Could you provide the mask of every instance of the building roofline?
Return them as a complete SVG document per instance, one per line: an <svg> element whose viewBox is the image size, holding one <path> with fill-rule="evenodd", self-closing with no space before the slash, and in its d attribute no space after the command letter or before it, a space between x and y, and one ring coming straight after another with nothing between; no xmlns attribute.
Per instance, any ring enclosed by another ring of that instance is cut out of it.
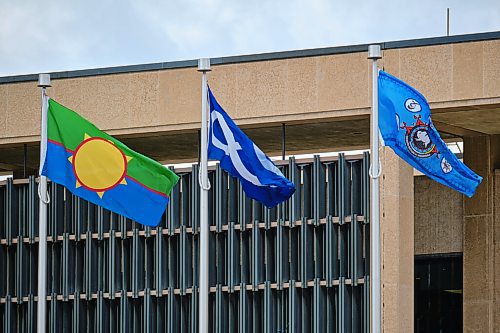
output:
<svg viewBox="0 0 500 333"><path fill-rule="evenodd" d="M370 44L379 44L385 50L415 47L483 41L500 39L500 31L427 38L406 40L343 46L319 48L299 50L275 52L247 55L221 57L211 58L211 65L217 65L274 60L342 54L349 53L366 52ZM75 78L92 76L129 73L170 69L196 67L198 60L187 60L144 64L110 67L68 71L55 72L51 73L51 79L56 79ZM0 84L36 81L38 80L38 74L26 74L24 75L17 75L0 77Z"/></svg>

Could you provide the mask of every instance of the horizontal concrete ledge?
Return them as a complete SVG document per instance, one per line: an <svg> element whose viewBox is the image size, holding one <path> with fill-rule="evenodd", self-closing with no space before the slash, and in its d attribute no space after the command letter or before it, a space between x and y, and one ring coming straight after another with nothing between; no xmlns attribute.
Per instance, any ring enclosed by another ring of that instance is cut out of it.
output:
<svg viewBox="0 0 500 333"><path fill-rule="evenodd" d="M349 214L342 219L338 216L331 216L319 219L316 224L314 219L307 219L307 221L297 220L293 223L289 221L271 221L268 228L265 223L257 223L254 228L263 229L270 229L277 228L279 224L284 227L300 227L304 222L308 225L318 225L335 224L341 225L353 222L353 218ZM47 236L47 242L52 243L59 241L63 241L66 237L70 240L75 241L84 240L88 238L95 239L104 239L133 237L135 231L129 230L123 236L121 231L116 231L113 237L110 232L105 232L101 234L97 233L92 233L88 235L84 233L78 235L74 234L59 235L54 238L54 236ZM191 226L184 229L179 227L172 230L165 228L161 229L141 230L137 231L139 236L144 236L148 234L152 236L162 235L167 236L177 235L185 232L191 235L197 235L200 229L195 230ZM34 238L27 237L7 239L0 239L0 245L11 246L19 243L30 244L34 244L39 242L39 236L32 237ZM234 230L242 230L253 229L254 225L251 223L243 225L239 223L234 223ZM356 222L363 224L369 224L364 216L356 216ZM218 232L216 226L210 226L210 232ZM225 231L229 230L229 225L223 225L221 230Z"/></svg>
<svg viewBox="0 0 500 333"><path fill-rule="evenodd" d="M221 65L239 63L264 61L308 57L362 52L366 52L369 44L379 44L385 50L406 48L458 43L483 41L500 39L500 31L489 32L428 38L383 42L345 46L298 50L266 53L249 55L233 56L211 58L212 65ZM197 59L189 60L155 63L124 66L108 67L103 68L58 72L50 73L52 79L60 79L104 75L129 73L160 70L182 68L197 67ZM25 75L20 75L0 77L0 84L36 81L38 80L38 74L27 74Z"/></svg>
<svg viewBox="0 0 500 333"><path fill-rule="evenodd" d="M366 119L370 114L370 107L361 107L353 109L324 110L299 114L272 116L248 117L241 119L236 119L234 122L244 130L280 126L284 123L287 125L295 125L311 123L339 121ZM163 135L174 135L192 133L200 128L200 122L192 122L172 125L131 127L124 129L103 129L106 133L121 138L146 137L151 137ZM444 127L439 120L438 114L443 113L470 111L479 111L483 109L495 109L500 108L500 98L477 98L479 99L446 101L430 103L434 119L439 124ZM39 134L27 136L15 136L11 137L7 136L0 138L0 146L15 146L20 144L19 140L21 139L23 143L35 143L39 141ZM464 133L456 133L452 131L447 131L451 134L459 135ZM256 118L262 123L255 123Z"/></svg>
<svg viewBox="0 0 500 333"><path fill-rule="evenodd" d="M101 297L104 299L114 299L123 297L122 291L117 291L112 294L108 292L102 292L99 294L94 292L90 293L81 292L69 293L67 295L54 293L46 296L46 301L51 301L53 298L60 301L68 301L77 298L84 300L87 299L98 299ZM244 284L236 284L232 286L226 285L210 286L210 293L216 293L219 287L222 292L229 293L239 292L244 287L246 291L259 290L266 290L266 284L262 283L254 285L242 283ZM179 295L192 294L194 290L193 286L182 290L179 288L166 289L158 290L155 289L141 290L137 292L137 297L144 297L148 293L152 296L158 297L172 295L170 294ZM349 286L353 285L353 279L332 279L330 280L308 280L304 282L307 287L312 287L316 284L321 287L332 288L337 288L343 284ZM31 297L34 302L38 302L38 295L31 294L30 296L24 296L19 299L15 296L8 295L7 297L0 298L0 304L11 303L18 303L29 302ZM292 280L284 283L281 287L276 283L269 283L269 289L274 290L280 290L292 288L303 288L303 281L298 281ZM365 285L365 277L356 279L358 285ZM124 291L127 297L133 297L133 291Z"/></svg>
<svg viewBox="0 0 500 333"><path fill-rule="evenodd" d="M370 108L355 108L357 109L334 110L320 111L298 114L274 116L249 117L242 119L234 120L241 129L245 130L267 128L279 126L283 123L287 125L315 124L338 121L352 121L366 119L370 116ZM107 134L121 138L148 137L152 137L164 135L176 135L187 134L195 132L200 129L200 122L185 123L170 125L143 126L135 127L130 127L123 129L103 129ZM22 143L32 143L40 141L40 135L36 135L24 136L0 137L0 146L20 144L19 139L23 140ZM258 119L262 123L255 123Z"/></svg>

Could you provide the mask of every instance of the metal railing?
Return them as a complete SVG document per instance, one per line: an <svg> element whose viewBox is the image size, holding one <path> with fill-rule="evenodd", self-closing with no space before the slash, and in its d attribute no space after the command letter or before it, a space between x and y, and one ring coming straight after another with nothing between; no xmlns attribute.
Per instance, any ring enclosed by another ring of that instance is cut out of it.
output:
<svg viewBox="0 0 500 333"><path fill-rule="evenodd" d="M369 155L355 157L315 158L277 163L284 174L297 185L297 190L291 200L270 210L245 196L238 182L216 166L209 171L212 188L209 197L210 233L210 324L212 332L369 332ZM182 177L171 194L171 200L163 220L157 228L145 227L78 198L62 187L53 183L48 184L51 197L48 213L48 332L55 332L166 332L197 332L197 317L199 189L197 179L198 169L195 164L192 168L174 170ZM32 332L36 328L38 233L37 181L32 177L27 180L8 180L0 184L0 322L2 332Z"/></svg>

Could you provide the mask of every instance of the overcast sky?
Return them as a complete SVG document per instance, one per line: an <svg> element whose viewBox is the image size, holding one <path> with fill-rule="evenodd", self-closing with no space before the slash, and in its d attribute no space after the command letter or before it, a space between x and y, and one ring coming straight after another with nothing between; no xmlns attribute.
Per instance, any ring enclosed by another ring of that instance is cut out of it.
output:
<svg viewBox="0 0 500 333"><path fill-rule="evenodd" d="M190 0L162 1L140 0L131 1L91 0L82 1L70 0L0 0L0 76L136 64L278 51L439 36L446 35L446 8L451 7L451 34L460 34L500 30L500 0L381 0L377 1L361 0L309 0L305 1L285 0L268 1L258 0Z"/></svg>

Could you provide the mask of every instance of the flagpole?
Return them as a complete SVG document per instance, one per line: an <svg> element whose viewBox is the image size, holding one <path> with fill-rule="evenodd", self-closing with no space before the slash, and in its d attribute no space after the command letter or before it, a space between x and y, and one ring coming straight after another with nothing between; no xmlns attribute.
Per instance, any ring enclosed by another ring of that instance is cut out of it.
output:
<svg viewBox="0 0 500 333"><path fill-rule="evenodd" d="M198 64L198 71L202 73L201 120L201 137L199 178L200 192L200 239L199 258L200 262L199 281L199 332L207 333L209 329L208 324L209 286L209 273L208 269L209 257L209 243L208 206L208 192L210 188L208 177L207 141L208 137L208 115L207 111L208 95L207 72L211 71L209 58L200 58Z"/></svg>
<svg viewBox="0 0 500 333"><path fill-rule="evenodd" d="M37 333L43 333L46 329L46 309L47 261L47 207L49 200L47 190L47 178L42 175L42 169L45 158L47 146L47 111L48 106L46 94L46 88L51 86L50 78L50 74L39 74L39 80L38 85L41 89L41 115L40 148L40 162L38 196L39 194L39 240L38 263L38 293L37 316Z"/></svg>
<svg viewBox="0 0 500 333"><path fill-rule="evenodd" d="M377 333L381 332L381 300L380 259L380 214L379 210L380 204L379 181L381 167L379 164L379 139L378 116L378 69L377 60L381 58L381 50L380 45L370 45L368 49L368 59L372 59L372 106L371 129L371 166L370 170L371 184L371 214L370 218L371 232L371 304L371 333Z"/></svg>

